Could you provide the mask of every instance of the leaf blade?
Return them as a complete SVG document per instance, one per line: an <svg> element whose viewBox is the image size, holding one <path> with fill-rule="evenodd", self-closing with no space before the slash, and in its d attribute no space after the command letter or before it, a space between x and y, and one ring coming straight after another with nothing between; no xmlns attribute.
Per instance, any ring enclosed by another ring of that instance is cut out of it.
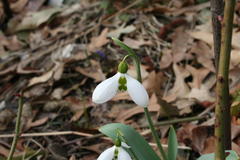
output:
<svg viewBox="0 0 240 160"><path fill-rule="evenodd" d="M169 131L168 142L168 160L176 160L177 156L178 148L177 149L178 145L177 139L176 134L176 133L173 127L171 126Z"/></svg>

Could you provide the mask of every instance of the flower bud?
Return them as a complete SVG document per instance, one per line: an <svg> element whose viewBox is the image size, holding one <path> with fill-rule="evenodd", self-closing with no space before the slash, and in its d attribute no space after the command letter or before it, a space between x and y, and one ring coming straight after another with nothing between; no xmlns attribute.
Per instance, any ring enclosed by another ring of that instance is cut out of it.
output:
<svg viewBox="0 0 240 160"><path fill-rule="evenodd" d="M117 139L115 141L115 146L120 147L121 147L121 143L122 143L119 137L117 137Z"/></svg>

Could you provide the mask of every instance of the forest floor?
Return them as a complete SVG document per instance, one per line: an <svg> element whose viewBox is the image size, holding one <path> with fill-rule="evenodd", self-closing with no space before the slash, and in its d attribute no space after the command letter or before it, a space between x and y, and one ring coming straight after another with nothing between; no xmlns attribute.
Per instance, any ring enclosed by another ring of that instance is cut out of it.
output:
<svg viewBox="0 0 240 160"><path fill-rule="evenodd" d="M208 0L154 0L150 3L130 0L116 1L107 5L107 1L87 0L76 1L68 0L58 4L45 0L17 0L10 1L8 9L0 2L0 22L1 26L0 37L0 153L0 159L5 159L9 153L13 135L18 104L19 93L23 90L24 103L21 121L22 125L21 136L17 144L15 159L69 159L94 160L106 148L112 145L111 141L99 133L98 128L106 124L118 122L133 126L142 135L147 139L154 148L156 147L145 118L143 108L133 103L126 92L121 92L110 101L100 105L94 104L91 99L92 93L97 84L116 73L118 64L127 53L112 42L111 37L116 37L134 49L141 59L141 69L144 85L150 95L150 103L148 107L158 130L163 144L167 144L167 132L172 124L175 127L179 144L179 160L194 160L202 154L214 152L214 121L215 89L216 79L214 61L210 3ZM232 97L232 142L233 150L240 154L240 123L239 117L240 96L240 5L239 0L235 11L232 51L230 66L230 89ZM128 74L136 77L134 66L130 63Z"/></svg>

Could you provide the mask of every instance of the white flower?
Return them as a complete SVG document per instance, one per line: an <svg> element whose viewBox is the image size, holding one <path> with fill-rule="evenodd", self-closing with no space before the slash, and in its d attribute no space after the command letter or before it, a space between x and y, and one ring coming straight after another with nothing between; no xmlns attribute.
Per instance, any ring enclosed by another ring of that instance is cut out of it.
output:
<svg viewBox="0 0 240 160"><path fill-rule="evenodd" d="M98 158L97 160L113 160L114 157L115 155L115 159L114 160L132 160L132 159L128 153L129 152L127 152L121 147L114 146L110 148L109 148L102 153L101 154Z"/></svg>
<svg viewBox="0 0 240 160"><path fill-rule="evenodd" d="M127 74L118 72L117 74L116 74L112 77L105 80L98 85L95 89L92 96L92 99L94 103L100 104L110 100L111 99L116 95L118 91L123 91L127 90L128 93L134 102L138 105L144 107L148 107L149 97L145 89L141 83Z"/></svg>

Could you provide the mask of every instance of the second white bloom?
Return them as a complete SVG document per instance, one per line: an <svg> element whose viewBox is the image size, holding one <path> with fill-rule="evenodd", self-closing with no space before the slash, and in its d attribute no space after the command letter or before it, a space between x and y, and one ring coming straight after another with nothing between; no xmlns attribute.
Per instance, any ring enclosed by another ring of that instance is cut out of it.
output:
<svg viewBox="0 0 240 160"><path fill-rule="evenodd" d="M111 99L116 95L118 91L127 91L134 102L138 105L143 107L147 107L149 102L149 97L145 89L141 83L127 74L117 72L119 73L116 74L112 77L105 80L98 85L97 86L94 91L92 97L93 102L100 104L110 100Z"/></svg>
<svg viewBox="0 0 240 160"><path fill-rule="evenodd" d="M132 160L132 159L128 153L121 147L114 146L106 150L99 156L97 160L113 160L115 156L116 157L118 157L114 159L119 160ZM117 150L117 154L116 152Z"/></svg>

